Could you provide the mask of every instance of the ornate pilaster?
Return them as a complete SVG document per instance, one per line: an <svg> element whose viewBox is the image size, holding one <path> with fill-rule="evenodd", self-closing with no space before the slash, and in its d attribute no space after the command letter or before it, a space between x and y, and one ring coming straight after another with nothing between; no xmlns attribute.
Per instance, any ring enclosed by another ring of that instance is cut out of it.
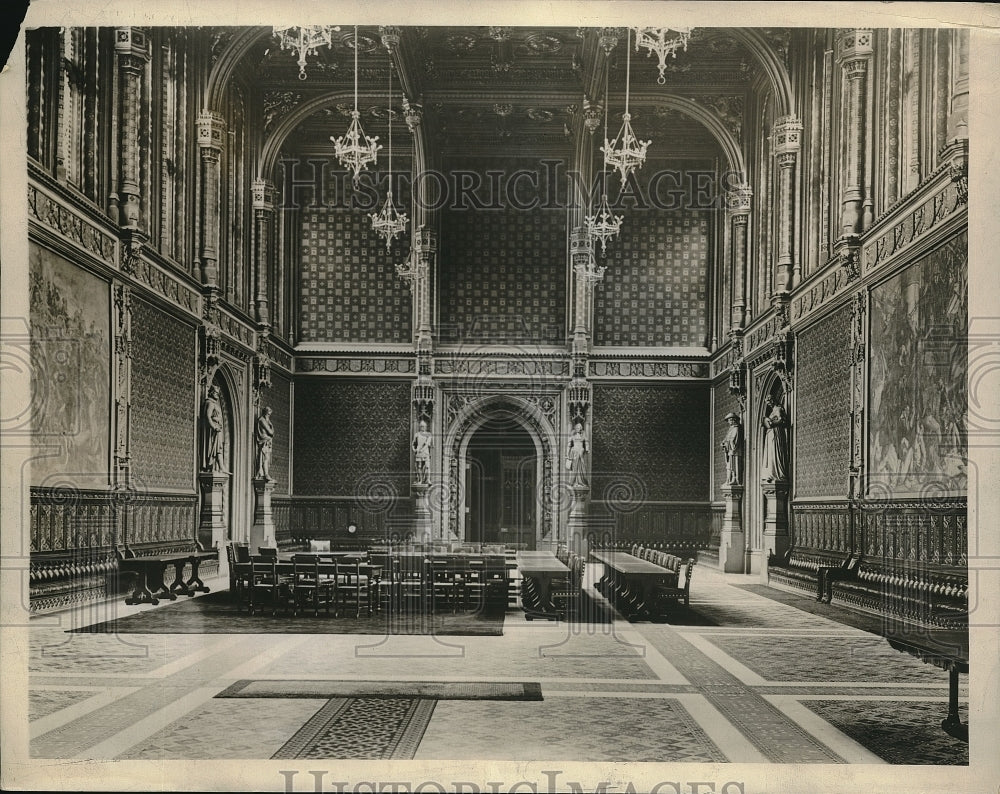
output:
<svg viewBox="0 0 1000 794"><path fill-rule="evenodd" d="M117 145L119 166L116 191L112 196L112 204L117 206L119 233L122 245L121 268L128 275L134 274L136 262L148 237L145 218L141 217L140 166L140 120L143 82L150 57L147 35L138 28L124 27L115 29L115 49L119 78L118 135Z"/></svg>
<svg viewBox="0 0 1000 794"><path fill-rule="evenodd" d="M268 286L268 279L270 268L270 253L271 231L273 227L275 189L273 183L264 179L255 179L252 184L252 202L254 217L254 258L256 319L259 324L266 326L270 324Z"/></svg>
<svg viewBox="0 0 1000 794"><path fill-rule="evenodd" d="M851 451L849 495L851 499L860 499L864 472L864 416L866 399L865 378L866 343L866 291L860 291L855 295L852 307L851 335L852 339L851 380Z"/></svg>
<svg viewBox="0 0 1000 794"><path fill-rule="evenodd" d="M131 322L131 291L128 285L115 282L114 287L114 393L115 406L114 427L115 438L114 455L113 487L117 491L126 491L131 488L130 449L131 373L132 349Z"/></svg>
<svg viewBox="0 0 1000 794"><path fill-rule="evenodd" d="M773 151L778 171L777 188L777 253L773 294L786 294L793 286L793 275L797 276L798 264L793 261L793 232L795 221L795 173L803 126L796 116L791 115L780 118L775 122L772 135Z"/></svg>
<svg viewBox="0 0 1000 794"><path fill-rule="evenodd" d="M732 255L731 269L732 287L731 329L736 330L743 328L746 310L745 279L747 261L749 220L753 194L752 189L747 183L731 187L726 196L726 202L731 225Z"/></svg>
<svg viewBox="0 0 1000 794"><path fill-rule="evenodd" d="M198 254L201 281L206 286L217 287L219 272L218 266L220 225L220 209L219 192L221 155L224 147L226 124L224 118L217 112L205 110L198 116L196 137L200 152L200 178L199 219L200 245Z"/></svg>
<svg viewBox="0 0 1000 794"><path fill-rule="evenodd" d="M873 31L869 29L850 29L841 31L837 41L838 59L843 71L844 81L844 94L843 105L845 110L842 133L844 152L841 219L841 236L849 240L855 238L872 222L870 202L865 212L865 181L864 166L865 136L868 123L866 116L867 75L873 52Z"/></svg>

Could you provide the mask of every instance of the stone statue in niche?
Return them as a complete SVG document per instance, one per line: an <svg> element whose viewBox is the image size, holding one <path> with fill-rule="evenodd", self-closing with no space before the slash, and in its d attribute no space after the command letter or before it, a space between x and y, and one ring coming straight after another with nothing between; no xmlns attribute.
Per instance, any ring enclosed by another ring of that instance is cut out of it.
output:
<svg viewBox="0 0 1000 794"><path fill-rule="evenodd" d="M783 483L788 482L789 455L787 429L788 422L786 412L780 403L775 403L770 395L765 402L765 414L762 420L764 431L760 478L763 483Z"/></svg>
<svg viewBox="0 0 1000 794"><path fill-rule="evenodd" d="M259 479L270 480L269 470L273 445L274 427L271 421L272 407L265 407L257 420L255 431L256 457L255 478Z"/></svg>
<svg viewBox="0 0 1000 794"><path fill-rule="evenodd" d="M730 412L724 417L730 427L721 444L725 454L727 478L725 485L742 485L743 473L743 449L744 445L743 430L740 418L737 414Z"/></svg>
<svg viewBox="0 0 1000 794"><path fill-rule="evenodd" d="M412 445L415 454L416 474L416 483L429 483L430 456L430 449L432 445L432 435L428 430L426 421L421 420L413 440Z"/></svg>
<svg viewBox="0 0 1000 794"><path fill-rule="evenodd" d="M571 486L586 486L585 473L586 457L588 450L587 440L583 432L583 425L579 422L574 425L574 430L569 439L566 454L566 468L570 475L569 480Z"/></svg>
<svg viewBox="0 0 1000 794"><path fill-rule="evenodd" d="M203 403L202 416L202 470L210 472L225 472L224 460L225 454L224 422L223 412L220 400L220 391L218 386L213 384L209 388L208 393Z"/></svg>

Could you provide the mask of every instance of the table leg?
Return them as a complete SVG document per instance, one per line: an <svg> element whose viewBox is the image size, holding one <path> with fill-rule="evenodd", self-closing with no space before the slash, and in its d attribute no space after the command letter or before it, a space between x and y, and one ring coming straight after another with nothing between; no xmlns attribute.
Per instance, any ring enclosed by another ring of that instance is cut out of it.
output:
<svg viewBox="0 0 1000 794"><path fill-rule="evenodd" d="M164 576L166 568L166 563L158 565L155 569L158 570L157 579L150 581L150 585L156 584L156 587L149 586L153 596L165 598L172 601L176 599L176 594L164 583ZM151 565L146 576L151 577L155 568Z"/></svg>
<svg viewBox="0 0 1000 794"><path fill-rule="evenodd" d="M175 569L175 576L174 580L169 586L168 591L176 596L176 594L193 596L194 592L189 589L186 584L183 577L183 569L188 560L179 560L172 563Z"/></svg>
<svg viewBox="0 0 1000 794"><path fill-rule="evenodd" d="M948 716L941 723L942 729L952 737L968 742L968 725L961 722L958 709L958 695L959 673L958 666L953 663L949 669L949 709Z"/></svg>
<svg viewBox="0 0 1000 794"><path fill-rule="evenodd" d="M146 603L150 603L154 605L158 605L158 600L150 589L148 581L148 568L142 567L137 570L133 569L136 577L136 583L131 597L127 597L125 600L126 605Z"/></svg>
<svg viewBox="0 0 1000 794"><path fill-rule="evenodd" d="M199 576L200 558L193 555L189 560L192 568L191 576L186 583L186 587L190 592L187 594L192 595L196 592L210 592L210 588L203 583Z"/></svg>

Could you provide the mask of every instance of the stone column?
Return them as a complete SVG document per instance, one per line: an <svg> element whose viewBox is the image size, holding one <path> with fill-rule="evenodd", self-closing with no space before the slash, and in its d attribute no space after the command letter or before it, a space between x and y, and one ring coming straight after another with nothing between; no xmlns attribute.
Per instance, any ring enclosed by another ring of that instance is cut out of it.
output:
<svg viewBox="0 0 1000 794"><path fill-rule="evenodd" d="M802 123L793 114L779 118L775 123L772 134L773 150L778 170L777 181L777 254L773 288L774 294L785 294L793 288L793 274L797 268L793 252L793 236L795 220L795 173L798 153L801 146Z"/></svg>
<svg viewBox="0 0 1000 794"><path fill-rule="evenodd" d="M250 532L249 544L252 551L262 546L269 547L276 547L275 529L273 521L271 502L272 493L274 488L274 481L266 478L253 478L255 496L254 520Z"/></svg>
<svg viewBox="0 0 1000 794"><path fill-rule="evenodd" d="M273 221L275 188L271 181L263 179L254 179L252 186L252 192L254 219L254 255L256 319L258 323L265 326L270 324L268 281L270 269L270 244Z"/></svg>
<svg viewBox="0 0 1000 794"><path fill-rule="evenodd" d="M842 133L844 144L843 180L841 199L841 237L850 240L857 238L866 226L863 211L865 196L864 151L868 121L866 117L866 88L868 68L873 52L873 32L869 29L850 29L841 32L838 38L838 60L843 70L844 82L844 94L842 102L845 111Z"/></svg>
<svg viewBox="0 0 1000 794"><path fill-rule="evenodd" d="M204 109L197 119L197 141L200 152L199 237L200 241L198 255L200 266L200 279L205 286L218 287L219 272L218 261L219 254L220 210L219 188L221 176L220 171L221 154L224 148L226 125L224 118L218 113Z"/></svg>
<svg viewBox="0 0 1000 794"><path fill-rule="evenodd" d="M719 568L726 572L744 573L745 551L746 544L742 521L742 502L744 490L743 485L733 484L726 484L721 487L725 502L725 512L721 533L719 553Z"/></svg>
<svg viewBox="0 0 1000 794"><path fill-rule="evenodd" d="M118 118L118 159L119 165L116 193L111 197L117 205L119 232L122 243L122 270L129 274L134 273L135 262L148 238L145 220L141 215L140 172L140 124L143 80L150 57L147 38L144 32L136 28L126 27L115 29L115 45L120 83Z"/></svg>
<svg viewBox="0 0 1000 794"><path fill-rule="evenodd" d="M745 183L731 188L726 197L731 224L732 256L732 289L731 330L743 329L746 312L745 280L748 245L748 230L752 196L752 188Z"/></svg>

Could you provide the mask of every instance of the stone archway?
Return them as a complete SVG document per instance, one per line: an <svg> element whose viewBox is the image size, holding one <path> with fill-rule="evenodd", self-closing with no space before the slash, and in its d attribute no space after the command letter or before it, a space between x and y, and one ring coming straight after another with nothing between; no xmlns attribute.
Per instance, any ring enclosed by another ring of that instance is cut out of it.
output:
<svg viewBox="0 0 1000 794"><path fill-rule="evenodd" d="M450 417L445 436L443 469L447 478L443 492L448 497L439 501L440 537L452 540L464 540L467 531L464 507L466 501L464 472L468 457L469 443L476 431L488 422L508 422L526 432L535 446L537 458L537 505L534 542L537 549L557 544L557 512L554 508L558 471L556 464L557 446L554 429L549 419L533 401L513 395L494 395L468 400Z"/></svg>

